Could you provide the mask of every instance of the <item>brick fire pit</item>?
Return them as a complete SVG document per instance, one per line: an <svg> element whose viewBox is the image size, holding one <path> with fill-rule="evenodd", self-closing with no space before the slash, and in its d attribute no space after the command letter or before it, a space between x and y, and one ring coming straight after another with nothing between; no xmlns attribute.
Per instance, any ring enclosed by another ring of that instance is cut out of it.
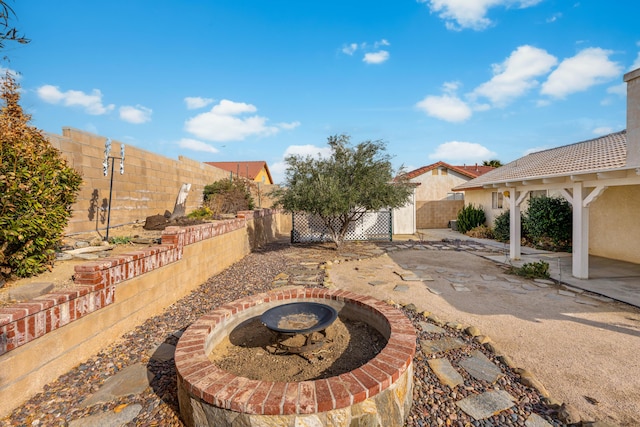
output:
<svg viewBox="0 0 640 427"><path fill-rule="evenodd" d="M180 338L175 355L178 378L178 393L181 415L187 426L278 425L385 426L402 425L411 408L413 381L413 358L416 347L416 334L411 322L398 310L376 299L341 290L309 289L296 288L271 292L241 299L220 307L192 324ZM260 315L270 308L287 303L300 301L322 303L335 308L340 316L364 322L376 329L387 339L387 344L375 357L353 371L325 379L294 382L275 382L255 380L234 375L215 366L207 356L240 323Z"/></svg>

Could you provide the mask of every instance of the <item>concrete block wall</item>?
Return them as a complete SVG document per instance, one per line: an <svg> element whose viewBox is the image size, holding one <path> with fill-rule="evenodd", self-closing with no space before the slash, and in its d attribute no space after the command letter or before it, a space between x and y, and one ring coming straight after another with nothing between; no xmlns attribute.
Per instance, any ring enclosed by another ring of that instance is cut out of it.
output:
<svg viewBox="0 0 640 427"><path fill-rule="evenodd" d="M0 309L0 417L5 415L59 376L115 341L127 331L142 323L189 293L211 277L243 258L254 248L290 232L279 227L288 222L280 220L281 212L268 211L242 212L239 218L187 227L168 227L162 235L162 244L95 262L89 262L75 267L75 288L44 295L30 301Z"/></svg>
<svg viewBox="0 0 640 427"><path fill-rule="evenodd" d="M181 156L177 160L168 158L130 145L125 145L125 168L123 176L119 172L120 160L110 160L107 177L103 175L104 148L106 137L66 127L60 135L46 133L46 136L53 146L59 149L68 163L82 174L84 181L76 203L72 207L73 213L66 230L66 234L106 230L108 205L111 176L111 162L115 161L112 195L110 225L115 226L140 221L144 221L146 217L172 211L179 191L183 183L191 183L191 188L187 201L187 213L201 206L204 186L229 177L229 173L213 166ZM111 156L119 158L121 142L113 140L111 147Z"/></svg>
<svg viewBox="0 0 640 427"><path fill-rule="evenodd" d="M457 218L458 213L464 206L464 200L439 200L435 201L416 201L416 229L447 228L449 221Z"/></svg>

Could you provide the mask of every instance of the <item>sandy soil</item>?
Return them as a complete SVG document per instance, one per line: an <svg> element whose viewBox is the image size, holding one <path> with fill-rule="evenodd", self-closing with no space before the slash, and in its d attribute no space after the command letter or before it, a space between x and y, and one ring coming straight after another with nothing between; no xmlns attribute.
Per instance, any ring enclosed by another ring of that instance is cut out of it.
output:
<svg viewBox="0 0 640 427"><path fill-rule="evenodd" d="M375 258L334 265L329 270L330 281L337 287L399 303L414 303L420 311L428 311L446 321L454 321L478 327L481 332L491 337L501 351L510 356L517 366L531 371L546 387L553 398L572 405L579 410L584 420L599 420L626 426L637 426L640 418L640 310L622 303L600 301L583 296L573 297L560 295L558 286L542 288L525 279L518 283L510 283L502 267L478 255L465 252L402 250ZM429 276L433 281L403 281L399 275L410 271L424 277ZM452 283L463 284L469 291L455 291ZM393 291L397 284L408 285L409 291ZM590 304L577 303L584 300Z"/></svg>
<svg viewBox="0 0 640 427"><path fill-rule="evenodd" d="M237 326L226 339L214 348L209 358L222 369L247 378L266 381L304 381L332 377L355 369L374 357L386 344L384 338L373 328L362 322L339 318L327 328L323 346L316 350L302 354L287 354L280 351L273 345L273 335L257 318ZM304 336L298 335L289 338L281 343L288 346L302 346L305 342ZM311 337L315 340L324 339L318 331Z"/></svg>

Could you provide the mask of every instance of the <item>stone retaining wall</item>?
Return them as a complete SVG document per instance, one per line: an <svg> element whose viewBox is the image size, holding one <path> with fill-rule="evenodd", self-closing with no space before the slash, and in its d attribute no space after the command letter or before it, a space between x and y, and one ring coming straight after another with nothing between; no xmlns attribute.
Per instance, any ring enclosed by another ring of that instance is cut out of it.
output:
<svg viewBox="0 0 640 427"><path fill-rule="evenodd" d="M29 301L0 308L0 417L37 392L46 384L116 340L124 333L163 310L214 275L241 259L252 250L290 231L290 217L275 210L239 212L238 218L182 228L169 226L162 234L162 244L118 256L75 266L74 288L52 292Z"/></svg>

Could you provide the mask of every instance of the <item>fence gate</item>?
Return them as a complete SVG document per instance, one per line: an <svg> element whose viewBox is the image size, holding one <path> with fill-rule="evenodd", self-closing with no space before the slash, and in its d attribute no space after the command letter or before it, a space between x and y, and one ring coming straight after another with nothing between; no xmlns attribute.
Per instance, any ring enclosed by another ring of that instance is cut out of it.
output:
<svg viewBox="0 0 640 427"><path fill-rule="evenodd" d="M375 212L367 212L358 220L350 223L345 237L345 241L362 241L366 240L375 241L392 241L392 214L391 210L382 210ZM291 243L316 242L324 242L331 241L331 234L319 216L301 212L296 212L292 214L292 226Z"/></svg>

